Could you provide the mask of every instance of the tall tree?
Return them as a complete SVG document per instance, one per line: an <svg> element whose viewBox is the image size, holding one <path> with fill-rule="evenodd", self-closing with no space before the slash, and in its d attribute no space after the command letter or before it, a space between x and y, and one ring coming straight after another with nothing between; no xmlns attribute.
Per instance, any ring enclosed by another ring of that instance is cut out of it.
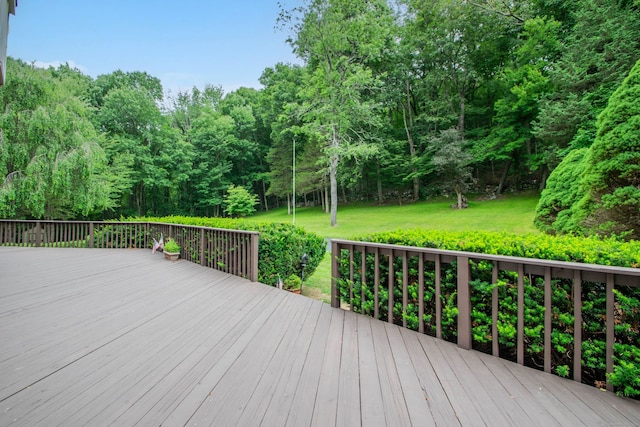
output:
<svg viewBox="0 0 640 427"><path fill-rule="evenodd" d="M296 136L296 131L301 125L300 119L293 114L287 114L297 106L297 95L302 82L302 76L305 70L302 66L279 63L273 67L265 69L260 77L260 81L264 87L261 93L261 111L263 123L269 123L271 144L266 155L266 160L269 166L268 178L269 186L266 195L287 199L288 213L291 214L291 199L293 176L293 146ZM302 142L298 132L298 143Z"/></svg>
<svg viewBox="0 0 640 427"><path fill-rule="evenodd" d="M233 159L242 153L237 145L237 139L234 134L235 121L229 116L223 115L216 111L210 109L202 113L193 123L190 138L193 142L195 152L194 167L192 177L196 198L196 206L201 214L217 216L221 214L224 197L228 187L233 183L230 174L233 168Z"/></svg>
<svg viewBox="0 0 640 427"><path fill-rule="evenodd" d="M392 14L385 0L311 0L302 10L303 15L300 21L292 24L295 36L292 41L296 54L305 61L309 70L301 91L303 104L298 112L306 124L306 131L312 140L322 144L328 163L330 186L330 204L331 226L337 225L338 187L338 169L340 160L346 156L368 155L373 151L366 144L371 129L380 125L377 106L368 95L380 88L379 76L374 75L372 68L393 38L391 32Z"/></svg>
<svg viewBox="0 0 640 427"><path fill-rule="evenodd" d="M559 46L558 33L560 29L560 22L550 19L537 17L524 21L513 61L505 67L500 76L502 85L507 89L494 105L495 114L489 134L477 148L480 152L476 155L478 160L490 159L507 162L505 168L507 172L511 165L516 165L516 175L522 170L539 169L556 165L548 165L549 153L542 147L537 147L537 141L533 133L532 124L538 115L540 98L552 90L548 71L558 56ZM503 173L497 192L500 193L504 187L507 174Z"/></svg>
<svg viewBox="0 0 640 427"><path fill-rule="evenodd" d="M580 0L575 2L575 6L569 19L574 24L567 33L566 37L562 44L562 57L549 68L549 78L555 87L542 101L539 114L535 123L535 136L549 147L557 147L563 155L570 149L590 146L594 140L596 132L595 122L599 113L606 105L608 99L637 59L640 48L640 8L629 3L612 0Z"/></svg>
<svg viewBox="0 0 640 427"><path fill-rule="evenodd" d="M125 185L129 185L123 204L125 208L129 206L134 209L124 213L142 215L153 212L148 202L149 196L161 183L167 171L155 163L157 157L153 155L162 151L162 147L157 146L160 142L156 137L162 118L160 111L152 95L144 88L121 86L111 90L103 97L103 104L97 114L97 121L101 130L106 134L109 140L107 144L107 152L112 163L117 167L123 168L129 178Z"/></svg>

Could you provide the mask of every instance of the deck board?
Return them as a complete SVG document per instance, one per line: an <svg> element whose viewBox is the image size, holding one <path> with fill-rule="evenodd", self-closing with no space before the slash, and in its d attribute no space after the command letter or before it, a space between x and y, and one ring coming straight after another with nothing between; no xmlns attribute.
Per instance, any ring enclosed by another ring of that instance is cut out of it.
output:
<svg viewBox="0 0 640 427"><path fill-rule="evenodd" d="M362 425L369 426L386 426L383 407L383 403L379 377L378 375L360 375L360 389L366 391L361 394ZM366 316L358 316L357 320L358 324L357 326L359 354L359 366L363 372L376 372L376 360L371 329L371 322L378 322Z"/></svg>
<svg viewBox="0 0 640 427"><path fill-rule="evenodd" d="M372 426L483 425L608 425L629 426L640 425L640 403L484 354L460 349L452 344L295 295L182 261L169 262L148 250L20 248L0 246L0 426L95 425L234 425L261 426L360 425Z"/></svg>

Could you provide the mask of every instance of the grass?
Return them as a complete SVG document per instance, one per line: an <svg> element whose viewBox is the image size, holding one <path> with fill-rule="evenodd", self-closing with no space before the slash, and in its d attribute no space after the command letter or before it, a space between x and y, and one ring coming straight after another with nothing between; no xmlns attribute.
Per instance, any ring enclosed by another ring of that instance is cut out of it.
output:
<svg viewBox="0 0 640 427"><path fill-rule="evenodd" d="M450 208L452 201L420 202L399 206L380 206L368 204L358 204L338 207L337 227L330 227L330 217L319 207L297 208L295 224L309 231L314 232L326 238L343 238L348 239L359 235L392 230L414 228L457 230L507 231L518 233L537 232L533 224L535 209L538 199L538 194L528 194L520 197L507 197L494 200L470 201L468 209L458 210ZM292 216L287 214L286 207L252 216L246 221L292 223Z"/></svg>
<svg viewBox="0 0 640 427"><path fill-rule="evenodd" d="M416 228L462 231L476 230L481 231L506 231L519 234L538 232L533 225L536 204L539 198L538 194L527 194L519 196L510 196L492 200L470 200L468 209L460 210L451 209L452 200L413 203L400 206L380 206L368 204L357 204L338 207L338 226L330 227L330 217L318 207L296 209L295 224L310 232L314 232L328 239L335 238L350 239L360 235L392 230ZM322 261L313 275L305 280L302 294L329 302L330 294L330 259L327 255ZM247 221L292 223L292 216L287 214L286 207L251 216Z"/></svg>

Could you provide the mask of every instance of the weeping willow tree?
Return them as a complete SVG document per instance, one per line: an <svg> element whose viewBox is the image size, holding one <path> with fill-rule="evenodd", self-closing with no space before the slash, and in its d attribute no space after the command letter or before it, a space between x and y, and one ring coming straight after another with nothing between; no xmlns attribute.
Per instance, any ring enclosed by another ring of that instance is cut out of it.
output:
<svg viewBox="0 0 640 427"><path fill-rule="evenodd" d="M90 119L90 110L85 102L75 95L74 91L81 92L86 81L79 72L63 67L55 73L51 70L41 70L19 61L9 61L10 73L6 86L0 88L0 216L7 218L34 218L63 219L87 216L95 212L100 212L112 206L111 188L106 156L99 143L100 138Z"/></svg>

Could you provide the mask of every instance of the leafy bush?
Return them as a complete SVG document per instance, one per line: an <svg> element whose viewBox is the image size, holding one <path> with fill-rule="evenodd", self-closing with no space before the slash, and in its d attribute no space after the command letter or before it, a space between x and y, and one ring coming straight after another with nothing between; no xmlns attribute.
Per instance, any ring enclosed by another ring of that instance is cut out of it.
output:
<svg viewBox="0 0 640 427"><path fill-rule="evenodd" d="M565 236L557 237L542 234L516 235L507 233L407 230L360 236L357 240L382 243L523 257L633 267L639 267L640 241L626 242ZM496 287L499 295L498 340L501 356L511 360L516 358L517 292L518 277L515 272L501 271L495 284L492 275L492 262L471 262L472 335L475 349L489 352L493 338L491 310L492 290ZM615 369L609 378L619 392L629 396L640 395L640 387L634 382L640 373L640 289L621 286L615 288L616 306L616 320ZM606 297L601 283L582 282L583 343L582 348L583 381L599 385L605 380ZM553 371L563 376L571 376L573 364L573 289L571 280L554 278L552 282L552 303L553 309L551 338ZM524 279L525 290L524 309L525 365L540 368L544 362L544 278L527 275ZM340 257L341 278L338 288L342 298L350 302L354 311L372 315L374 311L374 282L373 255L368 253L367 268L362 268L359 254L354 257L354 265L350 266L348 257ZM403 267L401 257L396 257L393 262L396 275L393 285L393 322L401 325L404 319L410 329L418 329L419 275L417 258L410 258L408 265L408 307L403 311L402 275ZM441 322L443 338L454 341L457 334L457 270L456 262L441 264ZM425 332L434 336L436 331L435 263L426 261L424 279ZM387 319L389 297L387 260L381 260L379 275L381 280L378 292L380 318ZM347 280L352 267L354 272L354 281ZM363 270L366 285L362 285Z"/></svg>
<svg viewBox="0 0 640 427"><path fill-rule="evenodd" d="M257 196L254 194L250 194L244 187L231 185L229 186L227 194L224 199L225 207L224 212L231 217L243 217L254 213L256 204L258 203Z"/></svg>
<svg viewBox="0 0 640 427"><path fill-rule="evenodd" d="M302 281L300 277L294 274L292 274L285 280L284 285L284 289L291 290L300 289L300 288Z"/></svg>
<svg viewBox="0 0 640 427"><path fill-rule="evenodd" d="M301 261L303 254L307 253L308 259L305 269L305 277L311 276L326 253L326 244L323 238L314 233L307 232L302 228L287 224L267 223L247 223L239 219L172 216L158 218L138 218L139 221L160 222L218 228L254 231L260 232L259 247L259 266L258 281L273 286L277 283L278 277L288 277L293 274L300 275L302 270Z"/></svg>
<svg viewBox="0 0 640 427"><path fill-rule="evenodd" d="M164 245L164 252L171 253L176 253L180 252L180 246L174 239L168 238L165 244Z"/></svg>

